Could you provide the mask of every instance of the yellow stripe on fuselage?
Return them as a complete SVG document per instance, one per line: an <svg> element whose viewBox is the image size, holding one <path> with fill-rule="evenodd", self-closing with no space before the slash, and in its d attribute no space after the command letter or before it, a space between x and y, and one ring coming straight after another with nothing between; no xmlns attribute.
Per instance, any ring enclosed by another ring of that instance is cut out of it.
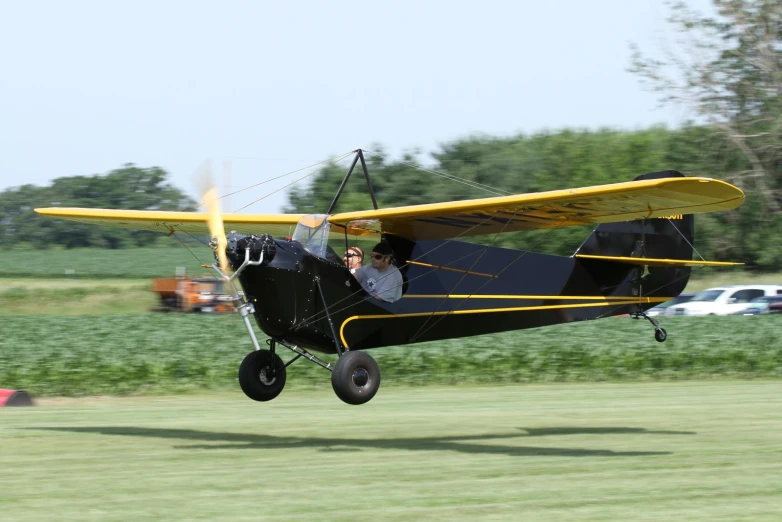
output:
<svg viewBox="0 0 782 522"><path fill-rule="evenodd" d="M350 317L343 321L340 327L340 337L344 347L348 350L348 344L344 336L344 330L346 325L353 320L366 319L382 319L431 316L456 315L460 315L481 313L525 311L573 308L579 308L597 306L625 305L632 304L663 302L669 300L669 296L662 298L633 298L632 300L590 303L569 304L563 305L548 305L521 307L465 310L434 312L427 312L400 314L354 316ZM544 296L533 296L537 298L547 298ZM557 296L560 299L567 299L567 297ZM593 296L592 299L600 299Z"/></svg>
<svg viewBox="0 0 782 522"><path fill-rule="evenodd" d="M633 300L634 303L655 303L668 301L674 297L646 297L624 296L576 296L554 295L519 295L455 294L430 295L430 294L409 294L402 297L408 299L432 298L433 299L496 299L549 300L553 299L564 300L597 300L616 301Z"/></svg>

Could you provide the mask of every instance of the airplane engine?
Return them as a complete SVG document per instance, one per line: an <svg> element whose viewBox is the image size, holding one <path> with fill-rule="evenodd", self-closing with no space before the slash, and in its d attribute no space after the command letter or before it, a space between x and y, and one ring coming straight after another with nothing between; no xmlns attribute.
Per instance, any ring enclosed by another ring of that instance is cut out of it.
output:
<svg viewBox="0 0 782 522"><path fill-rule="evenodd" d="M263 265L266 265L274 259L276 252L276 245L271 235L267 234L263 234L259 236L253 234L249 235L243 235L232 231L226 238L227 242L226 253L235 270L245 259L246 251L249 247L250 255L250 261L258 261L263 253Z"/></svg>

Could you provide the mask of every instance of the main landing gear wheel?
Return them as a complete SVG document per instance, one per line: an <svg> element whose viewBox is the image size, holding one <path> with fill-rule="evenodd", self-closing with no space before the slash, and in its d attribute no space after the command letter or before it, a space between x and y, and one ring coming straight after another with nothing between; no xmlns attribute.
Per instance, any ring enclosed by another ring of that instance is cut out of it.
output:
<svg viewBox="0 0 782 522"><path fill-rule="evenodd" d="M242 362L239 369L239 383L244 393L251 399L262 402L272 400L280 394L284 387L286 379L286 368L280 357L267 350L257 350L249 353Z"/></svg>
<svg viewBox="0 0 782 522"><path fill-rule="evenodd" d="M657 328L656 330L655 328L655 340L658 342L664 342L667 338L667 333L665 329L661 328Z"/></svg>
<svg viewBox="0 0 782 522"><path fill-rule="evenodd" d="M379 389L381 377L378 365L372 357L361 351L347 351L338 359L332 372L332 386L337 396L346 403L356 405L365 403L372 399Z"/></svg>

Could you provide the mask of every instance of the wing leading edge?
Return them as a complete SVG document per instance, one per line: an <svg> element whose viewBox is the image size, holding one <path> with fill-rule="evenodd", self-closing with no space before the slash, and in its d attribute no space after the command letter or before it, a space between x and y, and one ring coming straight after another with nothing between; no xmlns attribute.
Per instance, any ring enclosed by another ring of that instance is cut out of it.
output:
<svg viewBox="0 0 782 522"><path fill-rule="evenodd" d="M78 222L142 230L151 230L168 234L179 231L195 234L208 234L207 213L197 212L151 211L77 208L38 208L34 210L39 214ZM222 219L226 230L237 229L244 233L268 233L279 236L286 236L291 234L303 214L223 214Z"/></svg>
<svg viewBox="0 0 782 522"><path fill-rule="evenodd" d="M391 233L412 240L441 239L507 232L626 221L645 218L663 218L681 215L730 210L739 206L744 200L744 192L729 183L709 178L684 177L644 180L597 186L491 198L343 213L330 216L329 222L355 227L363 223L373 223L385 233Z"/></svg>

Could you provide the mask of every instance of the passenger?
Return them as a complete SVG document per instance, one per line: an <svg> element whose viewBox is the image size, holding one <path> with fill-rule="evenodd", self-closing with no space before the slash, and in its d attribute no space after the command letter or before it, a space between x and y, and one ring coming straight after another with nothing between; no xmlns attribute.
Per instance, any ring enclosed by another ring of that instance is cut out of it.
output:
<svg viewBox="0 0 782 522"><path fill-rule="evenodd" d="M363 263L364 255L363 251L360 247L354 246L350 246L347 250L343 259L345 264L349 269L351 273L355 273L357 269L361 267Z"/></svg>
<svg viewBox="0 0 782 522"><path fill-rule="evenodd" d="M380 242L372 250L371 264L360 267L355 271L354 276L371 296L381 301L394 302L400 299L402 295L403 278L399 270L392 263L393 251L387 243Z"/></svg>

